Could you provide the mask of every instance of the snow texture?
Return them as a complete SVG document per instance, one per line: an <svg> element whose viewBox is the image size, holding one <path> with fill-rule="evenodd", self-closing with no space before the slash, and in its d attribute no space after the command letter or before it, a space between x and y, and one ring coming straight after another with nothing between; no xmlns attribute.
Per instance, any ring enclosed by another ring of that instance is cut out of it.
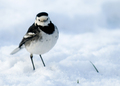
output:
<svg viewBox="0 0 120 86"><path fill-rule="evenodd" d="M0 25L0 82L0 86L119 86L120 84L120 8L120 1L114 0L83 0L70 1L68 0L63 1L59 0L35 0L37 1L31 0L1 0L0 3L1 18L0 19L1 24ZM57 43L53 49L47 53L42 56L46 65L44 68L39 56L35 54L33 59L35 64L36 69L34 72L32 69L32 64L30 59L30 55L24 48L15 55L9 55L17 46L18 48L19 43L26 32L28 28L34 21L35 15L41 11L45 11L49 13L50 18L57 26L60 32L60 35ZM99 71L99 73L97 73L91 62L94 64Z"/></svg>

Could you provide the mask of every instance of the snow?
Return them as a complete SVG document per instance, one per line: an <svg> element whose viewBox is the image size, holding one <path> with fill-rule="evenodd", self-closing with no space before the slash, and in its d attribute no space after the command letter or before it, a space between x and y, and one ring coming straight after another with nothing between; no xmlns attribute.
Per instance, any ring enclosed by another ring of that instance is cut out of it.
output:
<svg viewBox="0 0 120 86"><path fill-rule="evenodd" d="M4 14L0 14L1 17L0 22L1 22L0 29L0 60L0 86L119 86L120 84L120 39L120 24L119 26L120 20L120 12L119 10L120 2L116 0L110 0L112 1L104 0L97 0L99 1L91 0L92 1L86 0L81 0L71 1L71 2L67 0L64 2L60 0L54 0L50 1L42 0L36 0L36 2L29 0L22 0L17 2L14 0L6 1L8 0L1 0L0 7L1 7L0 11ZM44 68L39 56L35 54L33 59L35 64L36 69L34 72L32 69L32 64L30 58L30 54L24 49L14 55L9 54L16 48L29 27L33 22L36 14L39 12L44 10L49 12L51 20L56 24L60 32L60 35L57 43L53 49L47 53L42 56L46 65ZM90 62L90 61L94 64L99 71L98 74ZM40 7L39 5L40 2Z"/></svg>

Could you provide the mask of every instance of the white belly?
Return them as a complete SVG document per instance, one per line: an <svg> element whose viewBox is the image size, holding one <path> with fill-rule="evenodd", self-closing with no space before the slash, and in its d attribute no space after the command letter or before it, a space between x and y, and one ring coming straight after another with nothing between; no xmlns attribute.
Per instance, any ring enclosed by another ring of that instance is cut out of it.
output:
<svg viewBox="0 0 120 86"><path fill-rule="evenodd" d="M28 52L30 52L32 54L43 54L47 52L51 49L53 48L57 41L58 37L58 31L56 28L54 32L52 35L49 35L43 32L41 32L42 35L42 39L41 39L37 41L33 41L29 44L31 45L25 46Z"/></svg>

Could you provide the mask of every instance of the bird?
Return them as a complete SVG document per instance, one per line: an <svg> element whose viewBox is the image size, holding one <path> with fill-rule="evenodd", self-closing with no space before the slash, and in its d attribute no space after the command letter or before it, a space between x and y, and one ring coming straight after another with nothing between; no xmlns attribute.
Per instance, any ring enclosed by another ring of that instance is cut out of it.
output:
<svg viewBox="0 0 120 86"><path fill-rule="evenodd" d="M19 46L13 50L10 54L12 55L16 53L22 49L25 48L30 54L30 58L32 63L33 69L34 71L35 69L35 68L33 60L33 54L36 54L40 56L42 62L44 67L46 66L43 59L41 55L48 52L49 51L53 48L57 41L59 37L59 32L57 26L53 24L47 12L41 12L36 15L34 23L29 27L27 32L26 33L23 37L23 38L19 44Z"/></svg>

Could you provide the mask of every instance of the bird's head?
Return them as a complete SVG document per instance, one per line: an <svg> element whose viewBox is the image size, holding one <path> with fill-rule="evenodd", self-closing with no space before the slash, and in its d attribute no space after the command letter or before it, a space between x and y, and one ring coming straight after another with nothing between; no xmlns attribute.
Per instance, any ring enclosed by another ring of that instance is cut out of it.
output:
<svg viewBox="0 0 120 86"><path fill-rule="evenodd" d="M42 26L48 26L49 22L50 24L50 19L48 15L48 13L44 12L40 12L42 13L38 13L36 16L35 23L35 25Z"/></svg>

